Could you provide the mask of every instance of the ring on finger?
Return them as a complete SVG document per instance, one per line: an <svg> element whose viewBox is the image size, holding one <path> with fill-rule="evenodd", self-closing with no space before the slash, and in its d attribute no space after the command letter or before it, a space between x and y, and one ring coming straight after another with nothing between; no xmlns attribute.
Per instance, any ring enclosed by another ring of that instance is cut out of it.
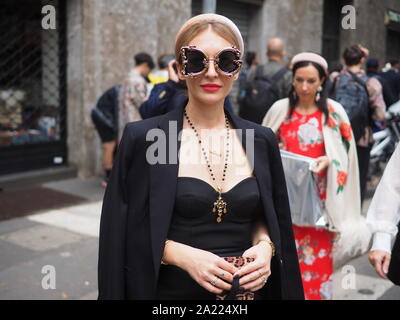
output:
<svg viewBox="0 0 400 320"><path fill-rule="evenodd" d="M267 282L268 280L268 277L263 277L262 279L263 281L264 286Z"/></svg>
<svg viewBox="0 0 400 320"><path fill-rule="evenodd" d="M214 286L216 282L218 279L218 278L216 275L213 280L210 281L210 284Z"/></svg>

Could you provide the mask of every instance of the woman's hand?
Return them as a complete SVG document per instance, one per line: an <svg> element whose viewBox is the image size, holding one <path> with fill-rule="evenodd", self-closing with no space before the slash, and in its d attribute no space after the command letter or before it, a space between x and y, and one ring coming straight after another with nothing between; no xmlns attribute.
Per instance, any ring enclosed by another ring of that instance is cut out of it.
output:
<svg viewBox="0 0 400 320"><path fill-rule="evenodd" d="M231 284L233 281L233 275L238 269L220 257L210 252L191 247L180 243L173 242L172 244L168 243L168 254L171 255L171 249L174 250L175 257L173 260L175 265L188 272L189 274L197 283L208 291L217 294L221 294L225 290L231 290Z"/></svg>
<svg viewBox="0 0 400 320"><path fill-rule="evenodd" d="M315 167L311 170L315 173L319 173L328 168L329 164L329 160L327 156L321 156L315 160L316 162L316 167Z"/></svg>
<svg viewBox="0 0 400 320"><path fill-rule="evenodd" d="M369 253L369 259L370 263L374 266L375 270L378 274L378 275L384 279L387 279L386 273L387 275L388 271L388 270L391 258L391 254L387 253L386 251L380 250L374 250Z"/></svg>
<svg viewBox="0 0 400 320"><path fill-rule="evenodd" d="M177 83L179 82L179 78L174 68L176 62L175 58L168 63L168 73L169 79Z"/></svg>
<svg viewBox="0 0 400 320"><path fill-rule="evenodd" d="M256 291L260 289L265 285L266 281L271 274L270 268L272 255L272 248L270 244L266 241L262 241L256 245L250 248L243 253L243 257L252 257L256 259L254 261L246 265L237 272L234 276L238 275L240 277L239 284L243 289L247 290Z"/></svg>
<svg viewBox="0 0 400 320"><path fill-rule="evenodd" d="M278 146L280 150L286 150L286 144L285 140L278 136Z"/></svg>

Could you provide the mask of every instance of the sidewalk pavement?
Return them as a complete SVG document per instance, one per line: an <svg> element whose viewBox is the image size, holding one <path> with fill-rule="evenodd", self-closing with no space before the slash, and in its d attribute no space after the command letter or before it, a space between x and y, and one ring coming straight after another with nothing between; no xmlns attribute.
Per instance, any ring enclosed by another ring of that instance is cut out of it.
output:
<svg viewBox="0 0 400 320"><path fill-rule="evenodd" d="M25 217L8 220L0 222L0 250L2 258L0 262L0 299L35 299L47 299L51 300L66 299L75 299L92 300L97 299L97 273L98 237L101 208L104 189L100 187L100 179L83 180L76 178L42 184L43 187L85 198L88 202L78 205L39 212ZM50 277L53 269L55 273L55 279Z"/></svg>
<svg viewBox="0 0 400 320"><path fill-rule="evenodd" d="M83 180L76 178L43 184L44 187L86 198L87 202L83 204L40 212L21 218L17 218L0 222L0 250L1 254L0 265L0 300L27 299L41 300L46 299L52 299L90 300L97 299L97 276L98 236L101 206L104 189L100 187L100 179ZM345 266L335 272L333 285L334 291L334 299L356 299L365 300L388 299L400 300L400 287L395 287L391 282L381 279L377 276L365 255L351 261ZM368 201L364 207L364 212L368 207ZM348 275L354 271L356 276Z"/></svg>

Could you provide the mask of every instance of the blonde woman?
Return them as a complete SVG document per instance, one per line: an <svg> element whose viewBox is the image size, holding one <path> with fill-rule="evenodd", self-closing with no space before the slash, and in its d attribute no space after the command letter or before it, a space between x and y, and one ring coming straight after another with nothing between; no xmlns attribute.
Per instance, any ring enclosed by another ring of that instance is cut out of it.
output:
<svg viewBox="0 0 400 320"><path fill-rule="evenodd" d="M283 172L278 146L271 130L240 119L223 106L241 67L243 52L243 39L235 24L223 16L212 14L195 16L184 24L176 37L175 52L180 80L187 81L188 99L183 105L164 115L133 123L126 127L104 199L100 229L99 270L99 299L268 299L302 299L303 295ZM166 162L151 162L148 156L154 145L148 134L162 134L158 142L160 146L159 153L166 147ZM241 142L235 129L243 130L243 138ZM249 152L242 142L255 146ZM189 155L194 155L194 161L188 161ZM210 139L220 144L207 144Z"/></svg>

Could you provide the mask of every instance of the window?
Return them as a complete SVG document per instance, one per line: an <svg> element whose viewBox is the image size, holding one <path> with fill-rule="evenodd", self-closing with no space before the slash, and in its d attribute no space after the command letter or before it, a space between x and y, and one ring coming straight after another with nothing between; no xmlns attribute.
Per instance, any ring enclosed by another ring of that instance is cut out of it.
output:
<svg viewBox="0 0 400 320"><path fill-rule="evenodd" d="M400 32L394 30L388 29L387 28L386 48L386 62L390 60L391 59L399 59L400 53Z"/></svg>
<svg viewBox="0 0 400 320"><path fill-rule="evenodd" d="M39 167L44 167L61 160L53 160L55 156L65 157L65 91L65 2L61 0L57 1L27 1L3 0L0 16L0 164L0 174L26 170ZM56 7L56 30L43 30L42 25L42 6L49 3Z"/></svg>

